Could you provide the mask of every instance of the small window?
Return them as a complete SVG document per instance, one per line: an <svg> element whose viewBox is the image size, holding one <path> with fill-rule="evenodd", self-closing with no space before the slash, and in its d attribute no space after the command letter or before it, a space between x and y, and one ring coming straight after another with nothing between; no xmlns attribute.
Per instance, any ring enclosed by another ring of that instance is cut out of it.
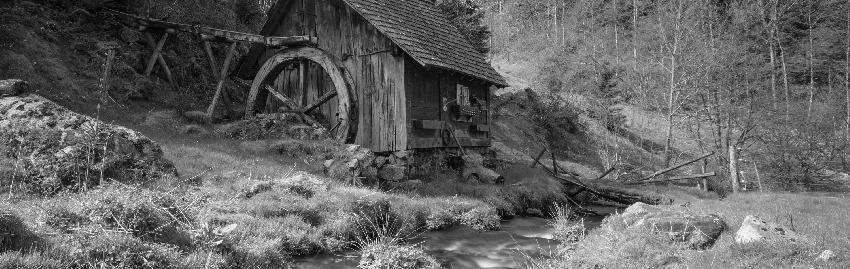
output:
<svg viewBox="0 0 850 269"><path fill-rule="evenodd" d="M471 105L470 98L470 93L469 88L463 85L459 84L457 84L457 101L458 105L465 106L469 106Z"/></svg>

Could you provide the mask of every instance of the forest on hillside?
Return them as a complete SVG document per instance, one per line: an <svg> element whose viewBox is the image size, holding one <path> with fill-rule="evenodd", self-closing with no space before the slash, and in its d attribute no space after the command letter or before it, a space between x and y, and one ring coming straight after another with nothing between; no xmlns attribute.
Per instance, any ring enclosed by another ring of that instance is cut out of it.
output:
<svg viewBox="0 0 850 269"><path fill-rule="evenodd" d="M663 163L668 164L708 152L717 152L709 169L728 176L728 150L732 146L778 188L785 189L809 185L826 171L848 171L850 133L850 2L835 0L714 0L708 1L660 0L434 0L436 4L481 53L486 53L494 63L519 63L534 88L556 94L578 94L592 99L604 113L589 113L614 133L624 130L625 121L618 111L624 104L664 114L667 122L663 131L667 134L661 146ZM265 14L276 1L266 0L166 1L78 0L61 3L88 9L112 8L153 17L242 31L258 32L265 21ZM699 152L682 152L678 147L684 142L698 144ZM180 53L202 55L200 51ZM189 66L180 70L199 69Z"/></svg>
<svg viewBox="0 0 850 269"><path fill-rule="evenodd" d="M670 0L476 0L475 5L493 34L486 44L494 61L523 62L536 72L535 85L548 91L576 93L592 97L609 107L626 104L664 113L669 124L665 146L665 163L671 162L672 149L684 140L696 140L702 151L728 152L730 146L737 148L744 157L753 161L779 188L793 188L810 184L824 169L847 170L850 134L850 2L834 0L718 0L704 1ZM726 154L716 154L716 171L728 171ZM674 137L673 128L687 131L691 137ZM608 129L623 123L613 117Z"/></svg>

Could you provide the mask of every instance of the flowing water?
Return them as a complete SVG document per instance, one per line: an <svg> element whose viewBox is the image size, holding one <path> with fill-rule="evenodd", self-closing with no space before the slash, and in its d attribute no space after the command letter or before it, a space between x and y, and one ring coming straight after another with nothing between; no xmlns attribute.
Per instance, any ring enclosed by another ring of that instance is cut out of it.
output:
<svg viewBox="0 0 850 269"><path fill-rule="evenodd" d="M422 235L421 244L427 251L441 260L446 261L449 268L518 268L527 263L528 257L538 257L549 256L557 254L558 241L554 240L550 220L539 218L524 217L505 221L499 231L483 232L476 232L463 227L444 231L428 232ZM347 255L315 257L303 260L295 267L306 269L322 268L337 269L356 269L359 258L355 252ZM589 230L598 227L603 217L590 217L585 219L585 224ZM591 208L596 211L605 214L612 213L615 208Z"/></svg>

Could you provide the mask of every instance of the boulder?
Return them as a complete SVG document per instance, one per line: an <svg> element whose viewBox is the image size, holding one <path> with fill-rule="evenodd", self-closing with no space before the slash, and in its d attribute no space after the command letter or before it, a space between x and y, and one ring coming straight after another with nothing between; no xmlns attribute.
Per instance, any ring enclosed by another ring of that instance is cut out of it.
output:
<svg viewBox="0 0 850 269"><path fill-rule="evenodd" d="M829 250L825 250L815 259L822 262L827 262L831 260L835 257L835 253L833 251Z"/></svg>
<svg viewBox="0 0 850 269"><path fill-rule="evenodd" d="M462 171L463 178L474 183L478 182L479 183L492 184L504 182L504 178L498 173L488 168L484 167L484 158L482 155L475 152L468 152L462 156L464 165Z"/></svg>
<svg viewBox="0 0 850 269"><path fill-rule="evenodd" d="M490 169L483 166L475 166L471 167L467 166L463 169L462 174L463 178L467 179L472 183L497 184L505 183L504 177L495 171Z"/></svg>
<svg viewBox="0 0 850 269"><path fill-rule="evenodd" d="M17 96L28 91L29 87L28 83L22 80L18 79L11 79L9 80L0 80L0 97Z"/></svg>
<svg viewBox="0 0 850 269"><path fill-rule="evenodd" d="M0 154L14 162L19 171L24 173L25 183L31 192L50 194L63 190L77 190L98 184L104 180L114 179L124 182L144 182L159 178L176 176L176 170L171 162L163 158L163 152L159 145L139 132L123 127L104 123L90 117L77 114L46 99L35 95L21 97L0 98Z"/></svg>
<svg viewBox="0 0 850 269"><path fill-rule="evenodd" d="M678 208L671 206L654 206L639 202L634 204L626 209L620 216L626 226L630 229L645 229L652 232L668 234L672 242L686 242L690 248L697 249L705 249L712 246L726 228L726 223L718 216L713 214L709 215L700 215L684 212L682 208Z"/></svg>
<svg viewBox="0 0 850 269"><path fill-rule="evenodd" d="M405 178L406 174L406 166L394 165L390 164L383 167L378 171L378 178L388 181L399 182Z"/></svg>
<svg viewBox="0 0 850 269"><path fill-rule="evenodd" d="M814 243L811 239L804 235L799 234L786 227L773 223L765 221L756 216L749 215L745 218L735 235L735 241L741 244L745 244L757 242L780 242L797 243L807 245L813 245Z"/></svg>
<svg viewBox="0 0 850 269"><path fill-rule="evenodd" d="M377 156L374 161L375 168L376 167L382 167L385 165L389 162L389 158L384 156Z"/></svg>
<svg viewBox="0 0 850 269"><path fill-rule="evenodd" d="M330 167L325 171L328 176L340 179L351 180L361 177L367 167L371 167L374 162L375 154L370 150L359 145L346 145L335 153L332 163L327 161L325 163L330 163Z"/></svg>

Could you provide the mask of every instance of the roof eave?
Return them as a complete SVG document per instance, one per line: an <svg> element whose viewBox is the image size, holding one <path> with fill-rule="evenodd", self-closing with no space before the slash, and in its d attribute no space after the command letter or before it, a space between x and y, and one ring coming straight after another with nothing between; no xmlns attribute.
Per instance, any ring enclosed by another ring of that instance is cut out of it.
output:
<svg viewBox="0 0 850 269"><path fill-rule="evenodd" d="M480 76L472 74L469 72L461 70L457 70L449 67L431 64L423 64L419 63L426 69L437 68L459 73L478 79L485 81L494 85L500 88L510 87L501 75L499 75L500 79L494 79ZM411 58L416 58L411 55Z"/></svg>

